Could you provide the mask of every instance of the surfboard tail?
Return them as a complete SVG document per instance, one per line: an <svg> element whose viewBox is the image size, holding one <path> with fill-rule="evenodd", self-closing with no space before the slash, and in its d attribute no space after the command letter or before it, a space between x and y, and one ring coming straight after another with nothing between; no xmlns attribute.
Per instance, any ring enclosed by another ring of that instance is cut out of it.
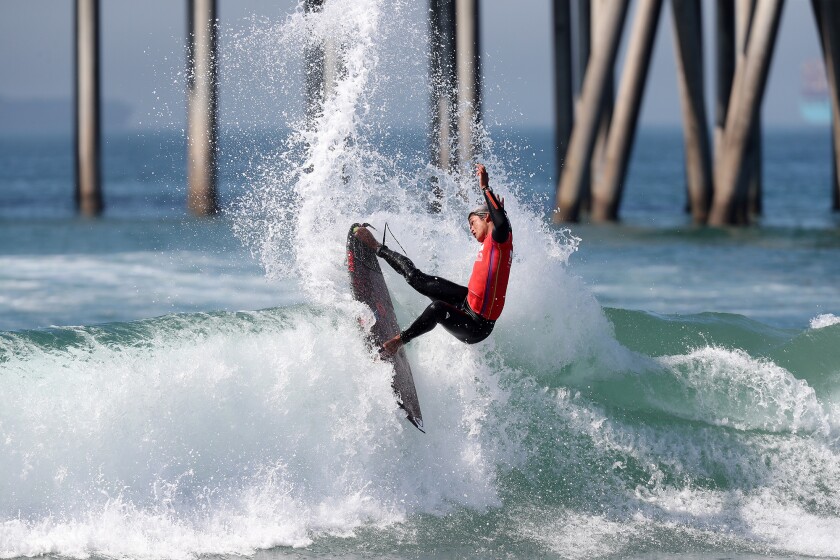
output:
<svg viewBox="0 0 840 560"><path fill-rule="evenodd" d="M408 414L405 418L411 423L420 431L425 434L425 430L423 429L423 425L422 418L418 418Z"/></svg>
<svg viewBox="0 0 840 560"><path fill-rule="evenodd" d="M424 434L426 433L423 427L423 422L421 414L420 416L419 406L415 407L403 400L402 394L392 382L392 387L397 398L397 404L406 414L406 419Z"/></svg>

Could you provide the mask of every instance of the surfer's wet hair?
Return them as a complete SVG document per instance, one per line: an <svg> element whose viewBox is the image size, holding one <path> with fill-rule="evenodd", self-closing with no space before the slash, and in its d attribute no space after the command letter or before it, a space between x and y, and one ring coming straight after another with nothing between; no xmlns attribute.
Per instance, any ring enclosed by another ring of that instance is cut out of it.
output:
<svg viewBox="0 0 840 560"><path fill-rule="evenodd" d="M485 203L471 210L467 217L468 221L474 215L475 215L483 219L489 215L489 208Z"/></svg>

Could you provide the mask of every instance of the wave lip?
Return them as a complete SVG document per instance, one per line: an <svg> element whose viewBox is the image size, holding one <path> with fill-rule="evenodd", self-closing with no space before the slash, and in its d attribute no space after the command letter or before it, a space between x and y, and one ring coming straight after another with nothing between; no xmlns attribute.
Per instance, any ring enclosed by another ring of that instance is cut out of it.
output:
<svg viewBox="0 0 840 560"><path fill-rule="evenodd" d="M811 319L810 324L810 328L815 329L819 329L838 324L840 324L840 318L832 314L828 313L829 314L821 314Z"/></svg>
<svg viewBox="0 0 840 560"><path fill-rule="evenodd" d="M687 355L658 358L681 384L682 398L677 407L669 407L672 414L721 426L729 426L741 430L762 430L772 432L811 433L830 434L830 422L812 387L767 359L755 359L744 351L710 347L697 350Z"/></svg>

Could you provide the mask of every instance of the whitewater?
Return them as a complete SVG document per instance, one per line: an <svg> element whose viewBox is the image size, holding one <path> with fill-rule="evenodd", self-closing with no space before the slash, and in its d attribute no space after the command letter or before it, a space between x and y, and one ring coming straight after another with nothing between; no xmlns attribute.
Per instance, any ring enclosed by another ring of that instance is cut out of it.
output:
<svg viewBox="0 0 840 560"><path fill-rule="evenodd" d="M405 93L404 62L387 46L395 40L417 41L424 32L395 25L406 5L382 0L334 0L316 14L298 10L281 22L262 22L232 39L228 64L255 63L264 70L258 84L232 85L242 97L300 85L282 78L298 72L305 49L328 40L340 50L344 68L315 120L290 110L288 140L252 158L243 191L225 218L274 287L278 302L248 311L223 310L213 298L198 311L156 315L152 305L145 319L0 331L0 557L179 559L225 556L385 558L448 557L580 558L691 554L840 557L840 319L830 313L816 314L806 329L776 328L740 315L707 313L665 315L603 306L569 264L582 241L570 231L549 226L542 207L498 154L492 135L479 128L480 154L515 229L515 255L505 311L489 340L466 347L439 328L407 345L427 434L406 423L390 388L391 368L366 347L360 323L370 325L372 313L351 298L344 258L346 231L352 222L388 223L405 251L423 271L465 282L477 249L464 216L480 197L469 167L445 173L417 156L392 149L399 137L387 125L388 107L414 98L422 108L427 89ZM400 324L407 325L429 303L386 269ZM229 277L220 288L237 305L237 291L265 289L254 280L240 287ZM154 263L128 257L155 284L164 282ZM210 257L207 269L223 274L225 259ZM74 261L65 266L101 267L101 259ZM34 259L19 255L6 261L38 267ZM174 260L201 260L201 255L177 253ZM430 193L432 180L443 190L439 201Z"/></svg>

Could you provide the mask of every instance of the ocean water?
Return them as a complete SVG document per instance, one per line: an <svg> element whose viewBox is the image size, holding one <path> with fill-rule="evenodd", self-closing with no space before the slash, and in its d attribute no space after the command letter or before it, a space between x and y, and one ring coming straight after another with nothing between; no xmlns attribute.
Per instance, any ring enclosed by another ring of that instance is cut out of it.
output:
<svg viewBox="0 0 840 560"><path fill-rule="evenodd" d="M71 142L66 138L3 138L0 146L0 558L116 558L669 558L840 557L840 225L830 209L827 132L770 130L765 137L765 214L754 228L731 230L695 229L686 214L679 130L644 130L636 144L621 225L553 227L549 221L554 175L549 131L497 128L482 132L482 155L513 222L516 254L507 307L491 338L475 346L462 346L439 328L407 346L428 433L423 435L402 419L389 386L390 369L366 349L358 322L370 313L351 299L342 257L348 224L364 219L381 228L387 222L406 251L422 269L465 282L476 248L462 217L479 195L465 170L446 175L428 165L421 131L392 128L386 107L405 98L390 87L402 64L386 48L391 40L419 41L395 24L401 4L359 0L331 3L323 14L262 23L236 40L233 58L259 53L263 82L242 87L237 96L282 86L308 41L340 37L347 69L314 124L291 111L288 130L227 130L223 133L220 195L226 212L211 220L185 216L184 139L176 132L148 132L109 136L104 144L105 216L92 221L73 215ZM428 302L386 270L401 325L407 325ZM427 213L432 179L445 191L441 213Z"/></svg>

